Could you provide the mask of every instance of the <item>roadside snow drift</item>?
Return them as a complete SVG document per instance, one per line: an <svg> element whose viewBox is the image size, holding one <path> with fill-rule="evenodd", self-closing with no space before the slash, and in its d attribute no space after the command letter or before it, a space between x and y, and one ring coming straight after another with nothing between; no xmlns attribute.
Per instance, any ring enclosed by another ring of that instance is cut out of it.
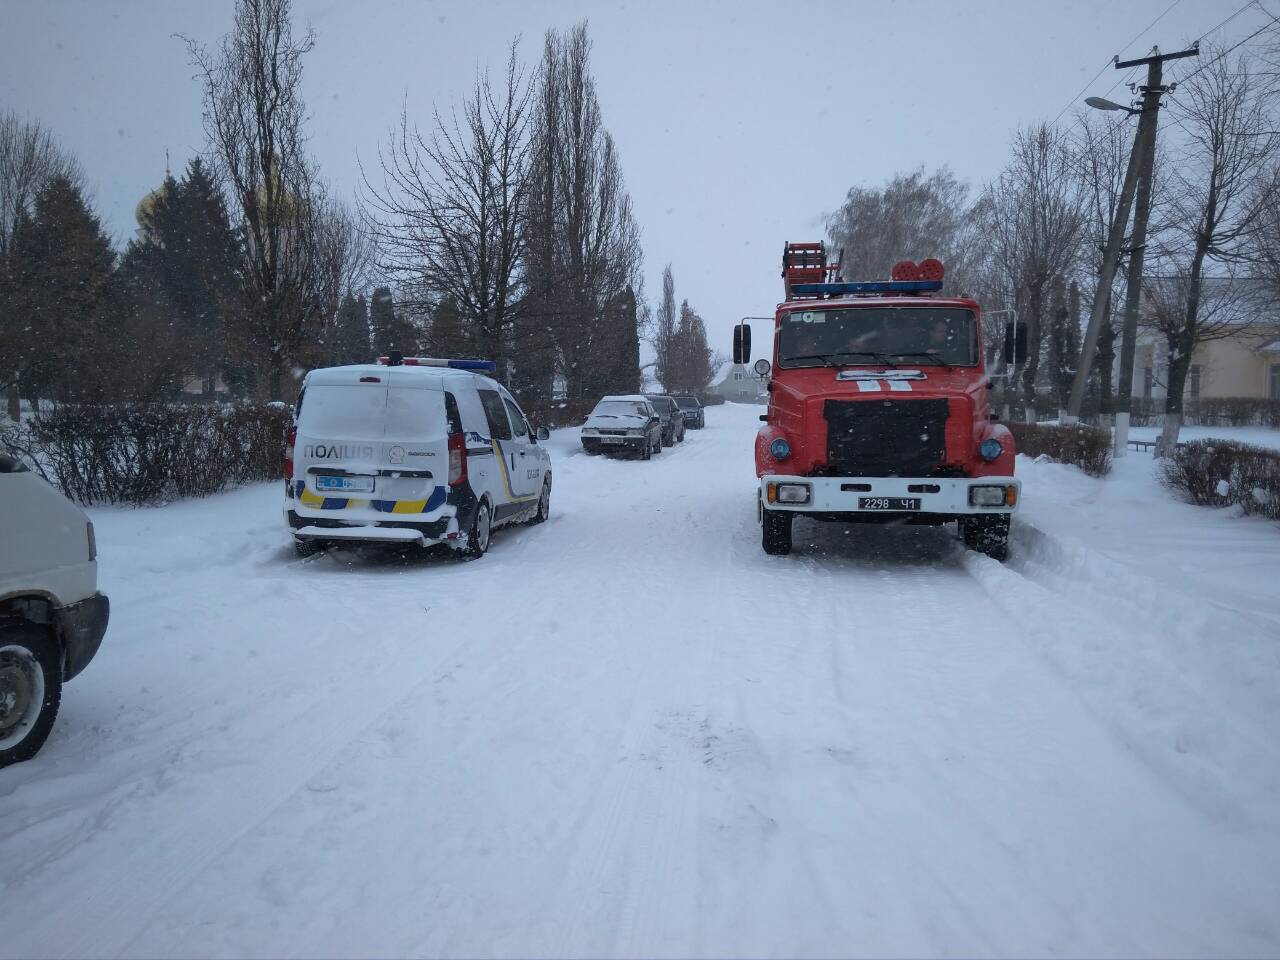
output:
<svg viewBox="0 0 1280 960"><path fill-rule="evenodd" d="M557 433L551 522L498 532L489 556L470 564L350 549L296 561L283 526L276 483L159 509L93 511L114 619L99 657L67 690L55 734L36 761L0 771L0 956L796 955L1273 956L1280 952L1280 598L1280 532L1275 525L1177 503L1153 481L1150 456L1130 455L1105 482L1058 465L1020 462L1025 497L1008 566L965 552L947 529L798 524L795 555L766 558L755 521L751 443L759 407L709 408L706 428L647 463L585 456L573 430Z"/></svg>

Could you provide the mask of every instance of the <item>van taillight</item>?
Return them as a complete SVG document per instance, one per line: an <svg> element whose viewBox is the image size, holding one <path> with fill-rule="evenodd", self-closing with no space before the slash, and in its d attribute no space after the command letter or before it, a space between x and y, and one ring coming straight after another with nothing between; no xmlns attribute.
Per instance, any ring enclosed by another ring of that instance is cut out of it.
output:
<svg viewBox="0 0 1280 960"><path fill-rule="evenodd" d="M292 479L294 470L294 453L296 438L296 427L291 426L287 431L285 444L283 452L283 466L285 479Z"/></svg>
<svg viewBox="0 0 1280 960"><path fill-rule="evenodd" d="M449 467L448 474L448 485L456 486L464 482L467 478L467 459L465 435L461 433L454 433L449 435L448 442Z"/></svg>

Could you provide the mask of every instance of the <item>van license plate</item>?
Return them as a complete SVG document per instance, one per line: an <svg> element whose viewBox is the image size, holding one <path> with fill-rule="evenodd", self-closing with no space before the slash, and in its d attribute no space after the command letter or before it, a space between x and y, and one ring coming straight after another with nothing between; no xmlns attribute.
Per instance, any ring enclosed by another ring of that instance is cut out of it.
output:
<svg viewBox="0 0 1280 960"><path fill-rule="evenodd" d="M921 509L921 498L899 497L859 497L858 502L858 508L864 510L901 511L917 511Z"/></svg>
<svg viewBox="0 0 1280 960"><path fill-rule="evenodd" d="M372 492L374 488L374 479L370 477L319 476L314 478L318 490L329 491Z"/></svg>

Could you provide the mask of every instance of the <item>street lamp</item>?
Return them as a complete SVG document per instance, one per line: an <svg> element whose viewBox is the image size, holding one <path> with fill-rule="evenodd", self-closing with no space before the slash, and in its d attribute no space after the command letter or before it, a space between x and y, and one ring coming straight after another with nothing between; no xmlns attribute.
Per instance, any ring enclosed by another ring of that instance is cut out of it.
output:
<svg viewBox="0 0 1280 960"><path fill-rule="evenodd" d="M1122 111L1131 115L1142 113L1141 109L1137 109L1119 104L1107 99L1100 97L1087 97L1084 102L1089 106L1095 109L1106 111Z"/></svg>

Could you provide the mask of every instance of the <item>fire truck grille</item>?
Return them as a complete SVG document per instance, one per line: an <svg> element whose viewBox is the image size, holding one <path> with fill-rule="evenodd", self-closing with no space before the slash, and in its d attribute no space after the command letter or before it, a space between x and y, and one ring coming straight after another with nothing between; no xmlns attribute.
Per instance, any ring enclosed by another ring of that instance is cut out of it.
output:
<svg viewBox="0 0 1280 960"><path fill-rule="evenodd" d="M946 457L945 430L949 402L945 399L878 399L861 401L825 400L824 415L828 425L827 466L836 475L884 477L901 476L929 476Z"/></svg>

